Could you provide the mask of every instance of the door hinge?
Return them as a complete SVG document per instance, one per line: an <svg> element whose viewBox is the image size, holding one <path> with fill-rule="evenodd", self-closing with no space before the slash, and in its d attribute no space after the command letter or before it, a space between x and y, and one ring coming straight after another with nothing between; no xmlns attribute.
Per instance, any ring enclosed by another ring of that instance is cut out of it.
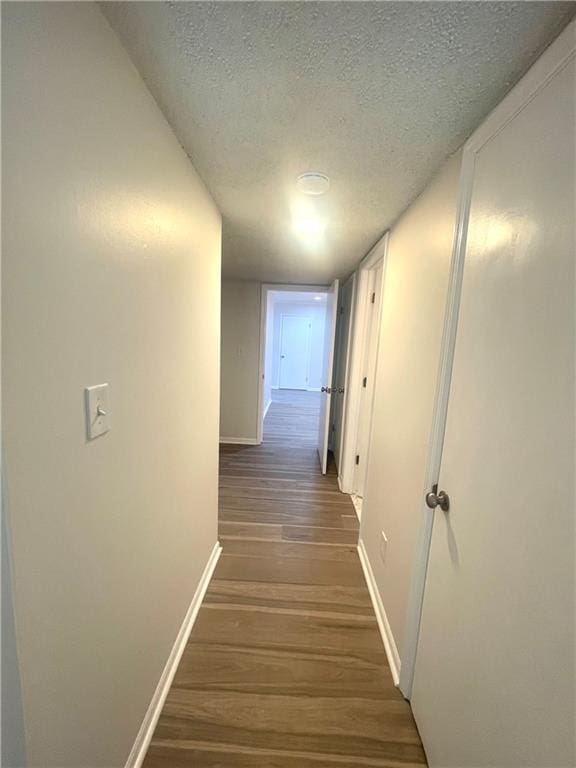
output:
<svg viewBox="0 0 576 768"><path fill-rule="evenodd" d="M374 304L375 302L375 292L373 292L371 296L371 303Z"/></svg>
<svg viewBox="0 0 576 768"><path fill-rule="evenodd" d="M343 315L344 311L344 307L342 305L340 308L340 315Z"/></svg>
<svg viewBox="0 0 576 768"><path fill-rule="evenodd" d="M332 424L332 431L335 431L335 424Z"/></svg>
<svg viewBox="0 0 576 768"><path fill-rule="evenodd" d="M367 377L364 377L363 380L362 384L363 388L366 388L367 384Z"/></svg>
<svg viewBox="0 0 576 768"><path fill-rule="evenodd" d="M355 460L355 464L358 465L359 465L360 456L358 455L356 455Z"/></svg>

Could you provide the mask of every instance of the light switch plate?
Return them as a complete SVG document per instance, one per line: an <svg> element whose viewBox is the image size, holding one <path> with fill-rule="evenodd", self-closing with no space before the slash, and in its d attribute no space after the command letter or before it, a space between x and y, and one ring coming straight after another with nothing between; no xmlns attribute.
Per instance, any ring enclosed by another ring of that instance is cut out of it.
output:
<svg viewBox="0 0 576 768"><path fill-rule="evenodd" d="M85 403L86 419L87 439L92 440L104 434L109 431L111 424L110 420L109 397L109 388L107 383L88 387L85 390Z"/></svg>

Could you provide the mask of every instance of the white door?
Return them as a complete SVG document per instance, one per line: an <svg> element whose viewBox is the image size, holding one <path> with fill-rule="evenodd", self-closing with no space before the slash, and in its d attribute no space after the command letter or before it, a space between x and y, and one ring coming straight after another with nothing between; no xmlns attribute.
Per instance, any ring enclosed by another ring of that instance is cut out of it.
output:
<svg viewBox="0 0 576 768"><path fill-rule="evenodd" d="M283 389L307 389L308 379L310 332L311 322L310 318L295 316L283 315L281 323L280 363L279 386Z"/></svg>
<svg viewBox="0 0 576 768"><path fill-rule="evenodd" d="M332 448L337 469L340 470L340 458L341 450L344 402L347 384L348 368L350 353L350 344L352 312L352 305L356 276L352 276L340 289L340 308L337 314L337 324L334 369L331 422L333 427L332 434Z"/></svg>
<svg viewBox="0 0 576 768"><path fill-rule="evenodd" d="M567 768L576 764L575 732L575 406L575 253L574 230L575 194L575 70L573 57L551 76L551 66L531 72L518 97L518 87L500 108L501 119L487 123L491 130L476 144L460 310L439 482L450 498L449 512L435 512L412 696L413 709L431 767L486 768Z"/></svg>
<svg viewBox="0 0 576 768"><path fill-rule="evenodd" d="M339 281L335 280L326 295L326 314L324 338L324 346L322 364L322 388L318 439L318 450L322 473L326 474L329 436L331 401L331 388L333 377L333 367L336 325L336 317L338 302L338 291Z"/></svg>
<svg viewBox="0 0 576 768"><path fill-rule="evenodd" d="M363 499L364 493L367 465L367 458L372 417L372 407L378 348L380 309L384 263L382 259L369 273L370 283L367 295L368 307L367 305L362 374L362 387L360 393L360 404L358 421L357 462L355 467L354 486L354 494Z"/></svg>

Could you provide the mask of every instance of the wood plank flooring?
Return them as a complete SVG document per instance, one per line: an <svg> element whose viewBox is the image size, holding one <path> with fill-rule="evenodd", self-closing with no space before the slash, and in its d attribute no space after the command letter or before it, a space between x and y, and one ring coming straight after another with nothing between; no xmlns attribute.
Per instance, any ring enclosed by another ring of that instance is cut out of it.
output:
<svg viewBox="0 0 576 768"><path fill-rule="evenodd" d="M262 446L222 446L220 474L220 540L224 549L165 704L143 768L353 768L408 768L427 764L409 706L393 684L356 550L358 524L350 498L339 492L334 470L321 476L315 448L320 403L317 393L276 392L266 419Z"/></svg>

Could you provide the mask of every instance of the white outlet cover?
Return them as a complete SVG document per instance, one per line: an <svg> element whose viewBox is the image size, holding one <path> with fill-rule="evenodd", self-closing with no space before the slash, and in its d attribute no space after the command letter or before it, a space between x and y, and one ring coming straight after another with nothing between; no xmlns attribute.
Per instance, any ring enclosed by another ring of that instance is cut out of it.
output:
<svg viewBox="0 0 576 768"><path fill-rule="evenodd" d="M109 388L108 383L92 386L85 388L85 406L87 439L92 440L108 432L111 426L109 402Z"/></svg>

